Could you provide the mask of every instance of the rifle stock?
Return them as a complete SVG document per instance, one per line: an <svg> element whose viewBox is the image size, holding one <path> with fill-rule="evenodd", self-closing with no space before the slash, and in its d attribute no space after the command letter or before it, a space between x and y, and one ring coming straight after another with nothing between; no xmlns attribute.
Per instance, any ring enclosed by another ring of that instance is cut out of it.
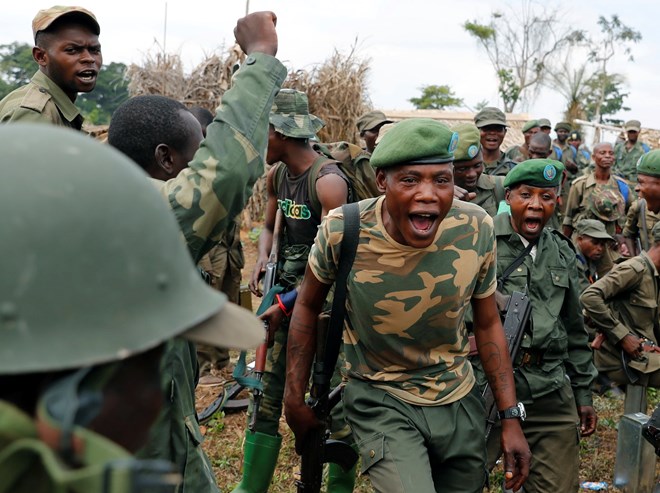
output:
<svg viewBox="0 0 660 493"><path fill-rule="evenodd" d="M511 295L507 308L503 327L512 363L514 362L519 352L525 328L531 314L531 302L528 295L525 293L514 291ZM492 428L497 419L498 413L497 407L491 387L487 384L482 394L485 404L487 418L485 438L488 438Z"/></svg>
<svg viewBox="0 0 660 493"><path fill-rule="evenodd" d="M263 284L263 294L264 296L272 290L275 285L277 266L277 261L279 253L279 241L283 218L282 211L278 208L276 213L271 250L269 256L266 266ZM270 338L269 332L270 328L268 323L264 321L264 342L257 347L255 358L254 375L257 380L261 381L265 368L268 345ZM256 421L258 412L263 395L263 391L258 385L253 388L254 407L248 425L249 431L255 431Z"/></svg>

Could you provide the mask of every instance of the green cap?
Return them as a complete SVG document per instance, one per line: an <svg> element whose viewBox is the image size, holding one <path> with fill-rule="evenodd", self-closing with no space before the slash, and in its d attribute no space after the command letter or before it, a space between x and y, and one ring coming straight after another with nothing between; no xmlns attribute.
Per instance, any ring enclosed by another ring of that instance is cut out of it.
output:
<svg viewBox="0 0 660 493"><path fill-rule="evenodd" d="M647 153L642 155L639 159L636 166L637 170L637 174L640 174L657 177L660 177L660 150L652 150Z"/></svg>
<svg viewBox="0 0 660 493"><path fill-rule="evenodd" d="M55 21L65 16L76 17L92 28L92 32L98 36L100 33L100 27L94 14L90 11L82 7L74 6L61 6L57 5L48 9L40 10L33 19L32 24L33 37L36 42L36 36L38 32L48 29Z"/></svg>
<svg viewBox="0 0 660 493"><path fill-rule="evenodd" d="M538 121L536 120L531 120L527 122L526 122L524 126L522 128L522 132L525 133L531 130L532 128L539 127Z"/></svg>
<svg viewBox="0 0 660 493"><path fill-rule="evenodd" d="M393 122L386 117L386 115L381 111L376 110L367 113L359 117L356 123L357 128L360 133L373 129L379 125Z"/></svg>
<svg viewBox="0 0 660 493"><path fill-rule="evenodd" d="M641 130L641 122L637 120L630 120L625 123L625 131L635 131L640 132Z"/></svg>
<svg viewBox="0 0 660 493"><path fill-rule="evenodd" d="M0 209L12 213L0 215L0 236L3 240L0 265L0 375L60 370L121 360L150 349L176 336L220 347L256 347L264 336L262 323L248 311L227 302L226 296L212 289L203 282L181 237L181 230L165 200L143 171L117 150L76 132L51 125L16 124L0 126L0 147L3 151ZM49 150L47 160L35 152L32 139ZM57 238L53 243L43 238Z"/></svg>
<svg viewBox="0 0 660 493"><path fill-rule="evenodd" d="M545 118L542 118L537 120L539 127L544 128L544 127L551 128L552 126L550 120Z"/></svg>
<svg viewBox="0 0 660 493"><path fill-rule="evenodd" d="M550 159L531 159L520 163L513 167L505 177L503 185L507 188L517 184L524 184L536 187L546 188L557 187L561 182L564 166L561 162Z"/></svg>
<svg viewBox="0 0 660 493"><path fill-rule="evenodd" d="M494 107L485 107L475 115L474 120L475 125L479 128L490 125L500 125L506 127L510 126L507 123L505 113L498 108Z"/></svg>
<svg viewBox="0 0 660 493"><path fill-rule="evenodd" d="M281 89L275 98L269 118L270 124L272 124L277 132L292 138L309 139L315 138L318 131L322 129L325 125L323 121L317 117L309 113L308 99L305 93L292 89Z"/></svg>
<svg viewBox="0 0 660 493"><path fill-rule="evenodd" d="M611 189L602 189L591 194L588 199L589 209L592 214L603 221L609 222L616 221L624 215L625 211L625 201L622 195L618 192Z"/></svg>
<svg viewBox="0 0 660 493"><path fill-rule="evenodd" d="M454 132L446 125L435 120L422 118L414 118L399 122L388 132L376 147L370 161L372 166L379 168L411 164L437 164L453 162L454 158L454 152L458 144L458 134Z"/></svg>
<svg viewBox="0 0 660 493"><path fill-rule="evenodd" d="M576 228L577 235L581 236L585 235L593 238L602 239L614 240L614 238L608 234L605 228L605 225L600 221L592 219L584 219L579 221Z"/></svg>
<svg viewBox="0 0 660 493"><path fill-rule="evenodd" d="M454 153L454 161L468 161L474 158L479 152L481 148L480 138L480 131L475 125L468 123L461 123L452 127L452 130L458 134L458 145Z"/></svg>
<svg viewBox="0 0 660 493"><path fill-rule="evenodd" d="M555 131L558 130L565 130L569 132L572 130L572 125L568 122L558 122L555 126Z"/></svg>

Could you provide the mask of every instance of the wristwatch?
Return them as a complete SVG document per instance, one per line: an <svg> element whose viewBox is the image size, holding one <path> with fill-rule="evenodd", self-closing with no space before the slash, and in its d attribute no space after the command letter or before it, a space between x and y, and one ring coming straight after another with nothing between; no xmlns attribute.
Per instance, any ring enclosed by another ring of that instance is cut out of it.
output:
<svg viewBox="0 0 660 493"><path fill-rule="evenodd" d="M524 406L522 402L518 402L516 406L508 408L502 411L498 411L498 415L500 419L510 419L517 418L523 421L526 419L526 411Z"/></svg>

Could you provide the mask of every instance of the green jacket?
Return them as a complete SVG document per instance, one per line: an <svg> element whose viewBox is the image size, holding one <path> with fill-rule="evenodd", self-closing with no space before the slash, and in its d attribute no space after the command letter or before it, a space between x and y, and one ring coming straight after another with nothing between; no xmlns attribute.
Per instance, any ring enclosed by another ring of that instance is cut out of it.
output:
<svg viewBox="0 0 660 493"><path fill-rule="evenodd" d="M173 210L195 263L216 244L232 226L233 220L243 209L252 191L253 185L264 172L264 163L268 134L268 118L274 99L287 73L285 67L275 58L262 54L254 54L249 56L234 77L234 84L224 95L213 122L207 128L207 136L187 168L170 180L156 183ZM201 493L218 491L210 464L201 447L202 437L196 417L194 393L197 375L197 363L195 345L182 339L168 342L162 365L162 384L167 399L159 417L150 434L149 442L139 455L146 458L159 458L173 461L184 479L180 493Z"/></svg>
<svg viewBox="0 0 660 493"><path fill-rule="evenodd" d="M504 152L500 151L500 158L495 162L488 162L484 161L484 173L488 175L506 176L510 170L516 163L511 160Z"/></svg>
<svg viewBox="0 0 660 493"><path fill-rule="evenodd" d="M626 143L624 142L617 144L614 149L616 161L612 168L612 172L630 181L635 182L637 175L636 166L637 162L641 156L648 152L640 141L637 141L630 149L626 149Z"/></svg>
<svg viewBox="0 0 660 493"><path fill-rule="evenodd" d="M655 343L659 343L658 312L660 275L646 252L614 266L610 273L589 287L582 295L580 299L595 328L607 336L600 349L594 353L599 370L608 371L621 369L621 353L616 344L628 334L633 334L641 338L645 338ZM630 365L639 371L650 372L660 369L657 358L650 359L645 357L643 361L631 361Z"/></svg>
<svg viewBox="0 0 660 493"><path fill-rule="evenodd" d="M500 201L504 200L504 196L503 177L498 175L496 176L492 176L482 173L477 182L476 198L470 202L482 207L492 218L496 215Z"/></svg>
<svg viewBox="0 0 660 493"><path fill-rule="evenodd" d="M45 123L74 128L80 130L83 122L83 118L79 110L60 87L56 84L41 71L37 71L29 83L13 91L0 101L0 122L26 122Z"/></svg>
<svg viewBox="0 0 660 493"><path fill-rule="evenodd" d="M109 489L104 489L104 474L109 463L116 461L124 462L131 459L130 454L122 448L103 437L85 429L77 429L76 435L84 441L82 464L75 469L64 464L55 451L39 439L34 419L7 402L0 400L0 493L127 493L131 491L128 486L130 478L128 469L117 469Z"/></svg>
<svg viewBox="0 0 660 493"><path fill-rule="evenodd" d="M592 405L592 400L590 387L597 373L592 361L592 354L588 344L588 336L585 330L579 300L579 284L575 253L568 240L555 231L544 229L537 245L536 262L528 254L522 264L504 281L502 292L506 294L527 289L532 303L531 330L525 333L522 343L522 348L541 358L530 364L518 367L515 373L516 391L518 399L528 403L563 386L567 375L570 379L577 406ZM499 214L494 219L497 248L497 273L498 279L524 249L521 239L511 226L509 214Z"/></svg>

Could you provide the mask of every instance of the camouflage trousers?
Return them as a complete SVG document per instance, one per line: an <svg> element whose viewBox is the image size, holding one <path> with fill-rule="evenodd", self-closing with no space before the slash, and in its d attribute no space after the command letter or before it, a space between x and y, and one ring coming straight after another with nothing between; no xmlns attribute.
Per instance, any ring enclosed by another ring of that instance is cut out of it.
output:
<svg viewBox="0 0 660 493"><path fill-rule="evenodd" d="M286 350L288 338L288 328L289 318L283 320L281 326L275 333L273 346L268 349L265 369L262 379L264 393L260 404L256 422L256 431L271 435L278 435L279 423L282 412L286 370ZM345 420L343 403L340 401L333 409L331 413L331 424L332 438L342 440L352 444L351 432ZM333 388L341 383L342 379L341 371L344 361L343 350L339 356L331 382ZM253 403L251 398L248 414L248 423L253 412Z"/></svg>
<svg viewBox="0 0 660 493"><path fill-rule="evenodd" d="M364 381L350 378L344 392L344 402L348 421L357 441L362 463L362 473L368 474L374 490L380 493L404 493L463 492L481 493L486 480L486 454L484 433L485 413L484 405L476 385L468 395L453 403L436 406L420 406L407 403Z"/></svg>
<svg viewBox="0 0 660 493"><path fill-rule="evenodd" d="M570 384L567 380L563 387L530 403L524 402L527 414L526 420L521 424L532 453L532 460L529 476L523 489L527 493L573 493L578 491L579 457L579 419L577 414L576 405ZM488 465L492 469L500 452L501 427L494 426L488 440Z"/></svg>

